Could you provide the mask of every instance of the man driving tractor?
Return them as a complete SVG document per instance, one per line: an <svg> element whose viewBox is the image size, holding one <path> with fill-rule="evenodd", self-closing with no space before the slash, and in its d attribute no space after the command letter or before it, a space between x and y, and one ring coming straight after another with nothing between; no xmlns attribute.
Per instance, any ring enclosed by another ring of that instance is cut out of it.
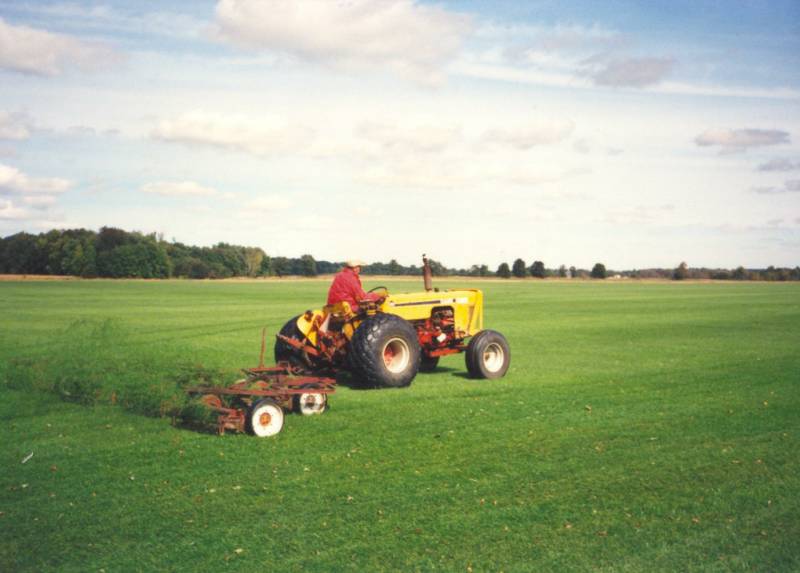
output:
<svg viewBox="0 0 800 573"><path fill-rule="evenodd" d="M328 293L327 305L331 305L345 301L349 304L353 312L358 312L358 302L365 300L378 301L383 295L376 293L368 293L364 291L359 276L363 262L359 260L350 260L345 263L344 268L338 273L335 276Z"/></svg>

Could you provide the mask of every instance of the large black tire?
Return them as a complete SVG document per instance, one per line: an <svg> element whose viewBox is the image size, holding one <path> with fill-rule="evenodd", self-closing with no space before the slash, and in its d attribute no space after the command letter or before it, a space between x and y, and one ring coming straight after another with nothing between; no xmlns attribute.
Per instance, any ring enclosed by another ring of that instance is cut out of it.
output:
<svg viewBox="0 0 800 573"><path fill-rule="evenodd" d="M429 357L422 354L420 361L419 372L432 372L437 368L439 361L439 356Z"/></svg>
<svg viewBox="0 0 800 573"><path fill-rule="evenodd" d="M276 338L274 348L274 352L275 362L288 362L294 367L305 371L309 369L300 352L296 349L280 339ZM303 336L297 327L297 321L300 315L298 315L289 320L280 330L279 334L298 341L303 340Z"/></svg>
<svg viewBox="0 0 800 573"><path fill-rule="evenodd" d="M466 367L471 378L494 379L504 377L510 365L510 348L504 336L498 332L491 330L484 330L473 336L469 343L465 355Z"/></svg>
<svg viewBox="0 0 800 573"><path fill-rule="evenodd" d="M349 356L350 367L355 377L369 385L380 387L404 387L410 385L418 371L421 353L416 331L409 322L395 315L389 314L377 314L368 318L358 327L351 340Z"/></svg>

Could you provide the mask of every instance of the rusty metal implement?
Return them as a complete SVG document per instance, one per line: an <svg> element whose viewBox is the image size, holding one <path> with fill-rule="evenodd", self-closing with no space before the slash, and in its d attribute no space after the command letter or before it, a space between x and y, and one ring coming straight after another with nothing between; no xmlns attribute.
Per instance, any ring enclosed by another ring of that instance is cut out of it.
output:
<svg viewBox="0 0 800 573"><path fill-rule="evenodd" d="M227 387L201 386L186 388L189 394L198 397L207 408L218 414L217 425L218 432L221 436L228 430L247 432L260 437L272 436L280 432L283 426L284 411L294 411L303 415L321 415L327 408L327 396L335 391L336 381L333 377L305 374L302 369L287 362L279 362L274 366L268 367L263 364L265 344L265 329L262 333L261 353L258 367L242 369L244 378Z"/></svg>

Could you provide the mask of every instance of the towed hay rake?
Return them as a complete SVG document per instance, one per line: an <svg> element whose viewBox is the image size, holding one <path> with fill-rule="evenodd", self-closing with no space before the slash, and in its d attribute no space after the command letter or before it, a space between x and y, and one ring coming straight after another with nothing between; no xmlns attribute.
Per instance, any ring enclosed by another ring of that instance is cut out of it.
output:
<svg viewBox="0 0 800 573"><path fill-rule="evenodd" d="M200 386L188 388L187 393L199 397L202 404L217 414L217 430L221 436L228 430L247 432L259 437L273 436L280 432L284 423L284 411L294 411L303 415L321 415L327 408L327 396L335 391L336 379L331 377L303 373L289 363L282 361L271 367L264 366L263 361L266 331L262 331L262 345L258 367L242 369L244 378L227 387Z"/></svg>

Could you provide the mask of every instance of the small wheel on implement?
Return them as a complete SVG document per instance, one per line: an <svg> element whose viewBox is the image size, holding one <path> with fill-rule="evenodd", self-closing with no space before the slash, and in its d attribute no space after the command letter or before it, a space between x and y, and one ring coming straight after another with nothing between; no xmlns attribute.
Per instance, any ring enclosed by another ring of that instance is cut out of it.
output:
<svg viewBox="0 0 800 573"><path fill-rule="evenodd" d="M419 372L433 372L437 368L439 361L439 356L430 357L423 354L420 359Z"/></svg>
<svg viewBox="0 0 800 573"><path fill-rule="evenodd" d="M284 421L284 414L282 408L271 399L263 399L253 404L248 411L246 422L248 432L258 437L268 437L276 435L281 431Z"/></svg>
<svg viewBox="0 0 800 573"><path fill-rule="evenodd" d="M498 332L491 330L483 330L474 336L470 341L466 351L465 358L466 364L470 377L475 378L494 379L504 377L510 365L510 348L504 336Z"/></svg>
<svg viewBox="0 0 800 573"><path fill-rule="evenodd" d="M323 393L313 392L310 387L308 392L293 395L292 401L295 412L305 416L322 414L327 408L327 395Z"/></svg>

